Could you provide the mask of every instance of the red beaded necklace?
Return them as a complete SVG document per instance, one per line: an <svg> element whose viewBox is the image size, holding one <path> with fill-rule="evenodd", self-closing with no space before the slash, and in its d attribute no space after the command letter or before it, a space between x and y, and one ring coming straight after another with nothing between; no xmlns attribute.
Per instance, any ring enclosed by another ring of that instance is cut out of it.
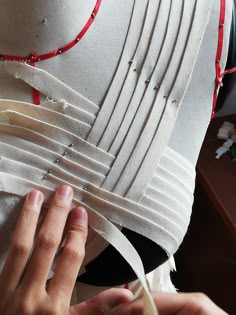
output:
<svg viewBox="0 0 236 315"><path fill-rule="evenodd" d="M97 1L91 15L85 25L77 36L70 42L66 45L53 51L43 54L39 55L38 56L36 52L32 52L27 56L18 56L6 55L0 54L0 60L3 61L9 61L26 62L32 66L35 66L37 62L43 61L57 56L63 53L64 53L75 46L84 36L87 32L94 21L97 14L99 10L102 0L97 0ZM35 89L33 87L33 98L35 106L40 104L40 97L39 92Z"/></svg>

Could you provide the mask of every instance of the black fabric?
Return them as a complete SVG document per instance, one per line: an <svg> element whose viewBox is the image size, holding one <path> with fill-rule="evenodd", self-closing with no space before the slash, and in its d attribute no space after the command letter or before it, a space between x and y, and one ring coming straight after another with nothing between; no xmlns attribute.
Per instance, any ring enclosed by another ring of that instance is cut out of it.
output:
<svg viewBox="0 0 236 315"><path fill-rule="evenodd" d="M121 285L136 280L137 278L133 271L124 258L119 254L115 248L109 245L99 256L86 266L87 272L77 279L79 281L88 284L98 286L112 286ZM165 251L155 243L141 235L127 229L123 229L122 232L129 240L137 250L143 262L146 274L159 266L166 261L168 257Z"/></svg>
<svg viewBox="0 0 236 315"><path fill-rule="evenodd" d="M230 38L230 42L227 61L226 69L230 69L236 67L236 0L234 0L233 7L234 5L232 20ZM236 73L231 73L233 74L226 75L223 80L223 88L220 89L218 98L217 102L216 111L220 109L224 106L225 101L227 97L235 86L236 82Z"/></svg>

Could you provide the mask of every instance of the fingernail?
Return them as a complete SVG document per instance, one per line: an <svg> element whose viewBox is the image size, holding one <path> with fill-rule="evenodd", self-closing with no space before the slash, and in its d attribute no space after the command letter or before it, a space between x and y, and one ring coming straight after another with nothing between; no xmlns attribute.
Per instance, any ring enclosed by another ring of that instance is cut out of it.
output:
<svg viewBox="0 0 236 315"><path fill-rule="evenodd" d="M124 313L123 312L123 305L125 305L133 300L133 295L130 290L124 289L111 289L107 291L107 296L105 298L106 304L105 306L106 310L106 314L109 313L110 315L117 314L126 314ZM106 291L103 293L106 294ZM130 311L126 312L129 313L129 312Z"/></svg>
<svg viewBox="0 0 236 315"><path fill-rule="evenodd" d="M33 205L37 206L41 206L41 205L43 201L43 196L41 192L36 190L35 190L31 192L30 192L27 197L27 200L31 202Z"/></svg>
<svg viewBox="0 0 236 315"><path fill-rule="evenodd" d="M128 303L132 301L134 297L131 291L130 291L126 289L126 292L122 292L121 295L113 299L110 303L110 308L112 309L120 305L122 305Z"/></svg>
<svg viewBox="0 0 236 315"><path fill-rule="evenodd" d="M70 197L72 192L72 188L71 187L67 185L63 185L62 187L61 185L57 191L58 194L62 197L66 198Z"/></svg>
<svg viewBox="0 0 236 315"><path fill-rule="evenodd" d="M87 225L88 223L88 215L86 209L82 207L78 207L74 210L73 215L73 219L75 220L82 225Z"/></svg>

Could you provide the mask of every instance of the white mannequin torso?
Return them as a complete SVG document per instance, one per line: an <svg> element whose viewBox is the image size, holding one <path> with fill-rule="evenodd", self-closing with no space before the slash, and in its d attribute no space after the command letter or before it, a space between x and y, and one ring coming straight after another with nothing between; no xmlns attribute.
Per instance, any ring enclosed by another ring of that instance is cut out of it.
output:
<svg viewBox="0 0 236 315"><path fill-rule="evenodd" d="M108 2L103 1L94 23L80 42L68 52L51 59L38 63L37 67L44 69L84 96L96 104L100 104L104 96L111 81L118 63L127 32L134 0L124 0L118 1L112 0ZM27 0L19 2L12 0L10 1L0 0L0 53L3 54L21 56L27 56L33 51L38 54L43 54L64 46L76 37L87 21L91 14L96 3L95 0L87 2L75 0L65 1L31 1ZM32 96L30 87L23 83L12 79L1 71L0 74L0 98L11 99L32 102ZM12 17L16 17L13 24Z"/></svg>
<svg viewBox="0 0 236 315"><path fill-rule="evenodd" d="M81 42L66 53L45 61L38 63L37 67L44 69L94 103L100 105L104 98L115 72L126 36L134 3L134 0L124 0L118 1L113 0L102 3L97 17L95 21L96 25L92 25ZM38 54L49 52L70 42L79 32L85 24L93 9L96 1L84 4L82 0L58 1L32 1L26 0L20 3L14 0L9 1L0 0L0 54L27 56L34 50ZM0 70L0 98L32 102L32 88L20 80L16 80ZM190 136L181 150L182 131L176 131L171 140L175 149L179 148L185 157L195 165L203 136L197 138L196 149L190 134L199 134L198 123L195 127L198 133L193 130L192 122L190 125L191 131L185 134ZM204 51L206 68L212 63L212 68L206 71L210 78L204 82L212 82L212 78L214 74L214 57L215 51L210 52L207 56L206 51L209 41L214 42L216 50L217 23L219 6L219 1L213 1L212 20L216 20L209 26L208 39ZM227 5L227 21L231 20L232 5L230 1ZM225 39L228 40L230 23L226 23ZM189 114L182 114L179 120L183 119L187 125ZM188 102L182 111L191 111ZM209 120L209 107L205 116L206 124ZM227 54L227 45L224 45L224 61ZM184 122L177 122L176 128L180 129ZM185 148L193 144L193 149L189 151ZM43 102L46 97L42 95L41 98ZM195 116L197 121L202 118ZM202 93L195 97L202 97ZM198 74L198 83L201 75ZM193 92L198 92L193 87ZM202 135L206 131L202 129ZM198 116L199 111L194 113ZM14 23L11 22L14 16ZM175 139L176 134L179 139ZM206 108L203 104L202 108Z"/></svg>

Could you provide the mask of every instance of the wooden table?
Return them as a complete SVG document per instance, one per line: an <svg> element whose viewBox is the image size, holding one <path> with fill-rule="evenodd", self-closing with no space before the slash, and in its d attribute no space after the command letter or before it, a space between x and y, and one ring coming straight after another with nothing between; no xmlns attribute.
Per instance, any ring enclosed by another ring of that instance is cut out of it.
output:
<svg viewBox="0 0 236 315"><path fill-rule="evenodd" d="M200 155L197 167L197 179L194 205L191 223L185 239L176 256L176 261L178 272L174 277L174 281L177 287L182 291L200 291L204 292L231 315L236 315L236 162L233 162L228 152L218 160L215 157L215 150L224 143L217 139L217 132L225 120L230 121L236 125L236 115L221 118L215 119L211 124L208 130Z"/></svg>

